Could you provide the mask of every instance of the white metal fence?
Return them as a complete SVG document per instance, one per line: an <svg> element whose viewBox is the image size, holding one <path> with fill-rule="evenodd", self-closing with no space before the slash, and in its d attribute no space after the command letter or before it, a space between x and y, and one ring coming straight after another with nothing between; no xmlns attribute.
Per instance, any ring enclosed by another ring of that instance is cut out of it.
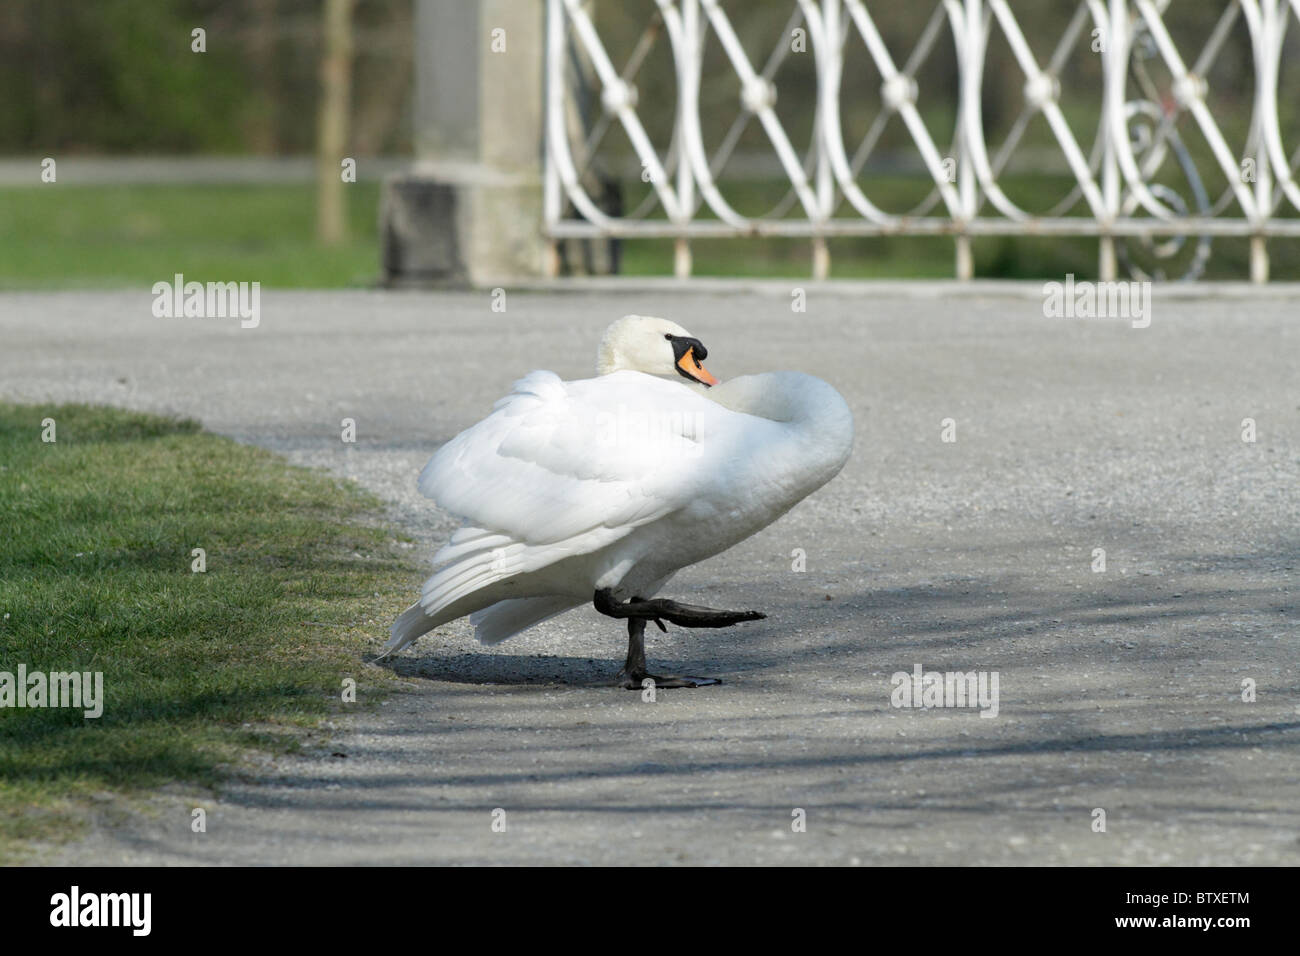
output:
<svg viewBox="0 0 1300 956"><path fill-rule="evenodd" d="M1200 275L1215 236L1249 237L1251 279L1268 279L1267 237L1300 237L1299 151L1288 156L1278 115L1280 74L1287 29L1300 14L1300 0L1231 0L1198 51L1180 51L1168 28L1179 9L1162 0L1081 0L1047 59L1037 58L1007 0L940 0L905 60L895 59L863 0L793 0L790 20L762 64L751 59L719 0L656 0L657 13L626 63L617 68L602 41L591 0L548 0L544 229L552 239L608 237L675 238L677 275L691 273L691 238L766 236L808 237L815 276L824 277L831 267L825 239L853 235L952 235L959 278L973 275L970 238L989 235L1098 236L1100 277L1114 279L1121 264L1141 272L1125 255L1125 243L1140 242L1158 258L1194 241L1194 254L1181 256L1185 278ZM1072 191L1047 214L1031 214L1007 197L999 182L1031 117L1043 115L1074 182ZM718 174L734 147L738 128L757 120L791 190L785 214L749 217L733 208ZM900 118L933 186L929 199L907 215L887 212L870 198L870 178L862 172L885 123ZM1254 75L1240 77L1241 86L1253 89L1248 135L1234 145L1222 130L1207 100L1207 76L1230 34L1245 25ZM609 128L621 124L651 187L648 200L630 212L612 212L592 192L588 169ZM802 35L816 66L816 113L812 143L800 154L775 111L774 74ZM986 53L994 29L1003 35L1024 78L1022 109L999 147L989 147L981 105ZM851 154L841 129L841 81L850 34L856 32L881 79L879 111L861 144ZM705 42L711 35L740 83L738 122L711 153L706 147L699 106ZM670 142L652 142L641 120L636 79L650 47L665 35L671 50L677 98ZM918 111L918 68L930 55L955 58L956 129L941 149ZM1061 108L1062 68L1082 43L1100 59L1102 81L1093 110L1100 119L1084 145ZM599 116L575 120L579 93L599 96ZM1195 159L1178 131L1204 137ZM1182 189L1167 185L1170 168L1180 174ZM1210 180L1222 184L1219 195L1210 195Z"/></svg>

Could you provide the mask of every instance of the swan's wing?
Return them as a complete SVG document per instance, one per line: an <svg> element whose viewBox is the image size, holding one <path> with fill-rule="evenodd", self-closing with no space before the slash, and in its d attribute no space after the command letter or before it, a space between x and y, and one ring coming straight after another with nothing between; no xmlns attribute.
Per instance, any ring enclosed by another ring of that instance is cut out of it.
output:
<svg viewBox="0 0 1300 956"><path fill-rule="evenodd" d="M431 459L418 480L421 492L468 522L434 558L445 566L426 583L421 604L430 616L461 598L505 578L542 568L562 559L599 550L644 525L690 504L710 470L699 466L703 448L698 436L710 430L713 417L734 414L676 383L629 371L566 384L551 372L534 372L517 382L511 394L497 403L494 412L444 445Z"/></svg>
<svg viewBox="0 0 1300 956"><path fill-rule="evenodd" d="M686 504L700 473L690 466L699 459L703 416L717 416L719 407L679 385L639 373L623 372L596 379L565 383L551 372L535 372L516 383L514 391L496 405L494 413L447 443L432 457L419 478L419 491L469 523L530 545L570 542L600 528L626 532Z"/></svg>

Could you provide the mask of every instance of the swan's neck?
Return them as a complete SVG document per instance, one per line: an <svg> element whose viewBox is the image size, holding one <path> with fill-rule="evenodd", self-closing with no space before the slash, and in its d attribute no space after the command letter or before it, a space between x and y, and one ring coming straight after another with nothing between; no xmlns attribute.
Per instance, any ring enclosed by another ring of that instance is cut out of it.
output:
<svg viewBox="0 0 1300 956"><path fill-rule="evenodd" d="M765 454L782 457L790 468L790 473L800 475L799 486L820 487L840 470L851 452L853 433L852 414L843 399L835 389L821 380L796 372L774 372L736 378L710 390L707 397L733 410L769 420L782 426L781 449L769 448Z"/></svg>
<svg viewBox="0 0 1300 956"><path fill-rule="evenodd" d="M797 372L774 372L737 377L707 392L710 399L735 411L805 428L838 420L849 412L838 392L822 381Z"/></svg>

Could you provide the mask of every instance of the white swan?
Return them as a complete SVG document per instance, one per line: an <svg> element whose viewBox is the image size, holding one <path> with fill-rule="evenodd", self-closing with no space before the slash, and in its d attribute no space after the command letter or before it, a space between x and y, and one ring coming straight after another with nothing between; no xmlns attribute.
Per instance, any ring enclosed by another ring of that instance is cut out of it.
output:
<svg viewBox="0 0 1300 956"><path fill-rule="evenodd" d="M456 436L433 455L420 476L419 489L441 507L467 521L433 559L443 566L424 584L421 599L396 618L384 654L401 649L426 631L468 614L481 643L495 644L550 617L590 602L605 615L628 619L629 643L623 686L639 689L648 676L660 687L718 684L708 678L663 678L645 673L643 633L647 619L690 627L721 627L765 616L754 611L721 611L652 598L677 570L718 554L768 525L839 472L852 450L852 415L838 391L814 377L788 371L742 376L721 385L700 365L708 350L677 324L655 317L627 316L610 326L599 345L597 378L565 382L550 371L534 371L520 380L487 418Z"/></svg>

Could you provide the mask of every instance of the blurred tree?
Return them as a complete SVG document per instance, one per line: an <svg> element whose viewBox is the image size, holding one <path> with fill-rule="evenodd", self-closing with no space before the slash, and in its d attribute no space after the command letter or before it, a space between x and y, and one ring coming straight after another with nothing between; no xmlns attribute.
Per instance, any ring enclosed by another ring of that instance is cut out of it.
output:
<svg viewBox="0 0 1300 956"><path fill-rule="evenodd" d="M321 0L0 0L0 152L9 154L128 153L303 154L313 151L317 142L322 40ZM353 0L354 87L349 127L358 130L351 147L367 155L409 152L412 0ZM206 30L206 53L191 51L191 30Z"/></svg>
<svg viewBox="0 0 1300 956"><path fill-rule="evenodd" d="M318 119L317 166L318 211L317 236L323 244L338 244L346 238L345 186L341 173L341 165L346 147L351 90L351 77L353 52L352 25L353 0L324 0L322 15L324 44L320 67L321 92Z"/></svg>
<svg viewBox="0 0 1300 956"><path fill-rule="evenodd" d="M101 0L91 4L5 0L0 33L0 138L10 149L184 152L191 151L229 152L238 148L236 120L240 102L248 95L247 73L240 68L238 52L213 39L216 3L167 0L147 4L132 0ZM208 31L207 53L192 52L191 30L201 27Z"/></svg>

